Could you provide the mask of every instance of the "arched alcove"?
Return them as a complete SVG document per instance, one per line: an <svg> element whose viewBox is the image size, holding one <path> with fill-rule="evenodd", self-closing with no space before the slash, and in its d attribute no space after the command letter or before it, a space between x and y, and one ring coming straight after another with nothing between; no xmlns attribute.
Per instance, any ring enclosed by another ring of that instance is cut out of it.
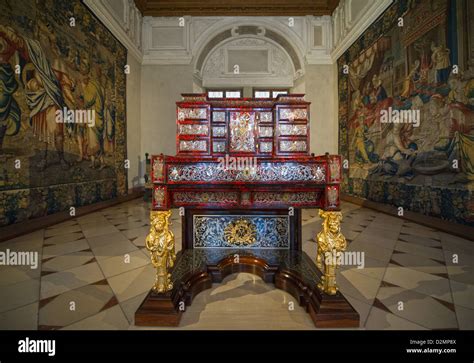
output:
<svg viewBox="0 0 474 363"><path fill-rule="evenodd" d="M244 86L283 87L292 88L296 80L304 74L304 68L301 53L298 48L292 46L289 35L262 25L234 24L214 31L206 43L202 43L195 54L194 71L195 81L199 87Z"/></svg>

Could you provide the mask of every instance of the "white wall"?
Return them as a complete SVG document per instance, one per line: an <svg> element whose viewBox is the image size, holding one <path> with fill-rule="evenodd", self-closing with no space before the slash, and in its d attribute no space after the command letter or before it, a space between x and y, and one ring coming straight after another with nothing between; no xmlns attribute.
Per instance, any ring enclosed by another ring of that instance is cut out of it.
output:
<svg viewBox="0 0 474 363"><path fill-rule="evenodd" d="M336 65L307 65L304 77L306 100L311 102L310 111L311 122L310 127L310 151L316 155L321 155L326 152L333 153L337 153L338 149L338 134L337 109L337 83L335 75L336 69Z"/></svg>
<svg viewBox="0 0 474 363"><path fill-rule="evenodd" d="M141 93L141 154L143 155L147 152L151 154L157 154L162 153L170 155L175 155L176 151L176 102L181 100L181 93L193 93L193 69L191 65L142 65Z"/></svg>
<svg viewBox="0 0 474 363"><path fill-rule="evenodd" d="M128 187L131 188L138 186L140 183L140 178L143 178L144 170L140 162L144 159L144 155L141 151L141 93L141 64L129 53L127 58L127 62L130 67L130 72L127 76L126 81L126 102L127 124L127 157L130 162L130 167L128 171Z"/></svg>

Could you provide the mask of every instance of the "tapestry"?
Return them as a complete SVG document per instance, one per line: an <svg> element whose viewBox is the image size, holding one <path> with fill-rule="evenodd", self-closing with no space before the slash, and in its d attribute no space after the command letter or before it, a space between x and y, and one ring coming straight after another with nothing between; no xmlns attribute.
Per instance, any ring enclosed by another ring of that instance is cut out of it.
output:
<svg viewBox="0 0 474 363"><path fill-rule="evenodd" d="M75 208L89 204L110 199L127 193L126 154L125 82L126 50L94 16L81 1L26 0L22 1L4 0L0 3L0 225L6 225L62 211L74 212Z"/></svg>
<svg viewBox="0 0 474 363"><path fill-rule="evenodd" d="M347 194L400 207L400 211L408 210L468 225L474 225L474 28L474 2L461 0L397 0L387 9L338 60L339 134L339 152L347 162L343 183L343 191Z"/></svg>

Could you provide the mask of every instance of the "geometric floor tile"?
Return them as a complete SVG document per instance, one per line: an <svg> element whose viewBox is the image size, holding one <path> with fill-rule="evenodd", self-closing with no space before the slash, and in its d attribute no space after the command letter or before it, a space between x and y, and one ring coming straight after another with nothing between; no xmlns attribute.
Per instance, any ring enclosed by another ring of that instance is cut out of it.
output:
<svg viewBox="0 0 474 363"><path fill-rule="evenodd" d="M372 305L373 301L380 286L381 280L373 278L358 272L354 270L345 270L340 273L337 280L340 290L344 294L352 297L364 303Z"/></svg>
<svg viewBox="0 0 474 363"><path fill-rule="evenodd" d="M464 307L470 309L474 309L474 285L462 283L457 281L452 280L450 281L452 293L455 305Z"/></svg>
<svg viewBox="0 0 474 363"><path fill-rule="evenodd" d="M446 274L448 271L444 262L445 261L438 261L428 258L416 255L405 253L394 253L391 258L391 262L401 266L409 268L415 270L427 273L436 274Z"/></svg>
<svg viewBox="0 0 474 363"><path fill-rule="evenodd" d="M119 305L115 305L115 306L72 324L62 329L67 330L125 330L129 328L129 323L122 310Z"/></svg>
<svg viewBox="0 0 474 363"><path fill-rule="evenodd" d="M38 323L38 301L33 303L29 304L0 314L0 330L36 330Z"/></svg>
<svg viewBox="0 0 474 363"><path fill-rule="evenodd" d="M129 254L133 251L137 251L138 249L133 243L126 239L121 240L113 240L112 242L96 247L91 247L92 250L97 260L107 259L111 257L120 256L123 258L124 254Z"/></svg>
<svg viewBox="0 0 474 363"><path fill-rule="evenodd" d="M474 309L470 309L457 305L456 304L455 309L459 326L460 329L467 330L474 330Z"/></svg>
<svg viewBox="0 0 474 363"><path fill-rule="evenodd" d="M447 278L419 271L413 269L390 264L387 269L383 280L389 283L406 289L411 290L449 302L453 303L449 281Z"/></svg>
<svg viewBox="0 0 474 363"><path fill-rule="evenodd" d="M150 289L153 284L155 276L155 271L152 265L148 263L148 265L108 278L108 282L115 294L119 302L122 302L150 290Z"/></svg>
<svg viewBox="0 0 474 363"><path fill-rule="evenodd" d="M366 329L371 330L426 330L426 328L390 313L380 309L374 306L371 310L367 319L365 326Z"/></svg>
<svg viewBox="0 0 474 363"><path fill-rule="evenodd" d="M40 279L29 279L20 282L2 286L1 289L0 308L0 312L4 312L21 307L39 300Z"/></svg>
<svg viewBox="0 0 474 363"><path fill-rule="evenodd" d="M63 293L67 291L93 283L103 279L104 277L97 262L91 262L91 263L66 270L42 276L41 281L41 299L43 299Z"/></svg>
<svg viewBox="0 0 474 363"><path fill-rule="evenodd" d="M151 259L140 250L136 250L126 254L108 258L98 260L98 263L106 278L120 274L146 265L151 263Z"/></svg>
<svg viewBox="0 0 474 363"><path fill-rule="evenodd" d="M37 269L32 269L28 266L0 266L0 329L170 329L166 328L140 328L133 325L135 312L153 284L155 273L144 245L149 229L149 205L139 198L24 235L0 244L0 251L37 252ZM344 201L341 206L343 212L342 229L347 240L349 252L361 252L363 259L337 269L337 279L340 289L360 315L360 329L474 329L474 243L461 238ZM289 294L263 282L259 277L246 273L228 275L224 281L197 295L183 317L179 329L316 329L310 318ZM316 236L322 228L318 210L305 208L302 212L302 248L314 261L317 247ZM175 235L176 251L182 249L181 220L178 209L173 209L171 229Z"/></svg>
<svg viewBox="0 0 474 363"><path fill-rule="evenodd" d="M398 287L381 287L377 294L376 298L380 306L384 306L388 311L397 316L429 329L457 329L458 327L454 308L454 304L439 300L432 297Z"/></svg>
<svg viewBox="0 0 474 363"><path fill-rule="evenodd" d="M89 245L86 239L81 239L65 243L50 245L43 247L43 259L48 258L54 257L84 250L88 249Z"/></svg>
<svg viewBox="0 0 474 363"><path fill-rule="evenodd" d="M112 307L118 303L111 289L107 284L101 285L96 285L92 284L76 289L72 290L54 297L45 299L40 302L38 326L42 329L58 329L95 314L107 308Z"/></svg>
<svg viewBox="0 0 474 363"><path fill-rule="evenodd" d="M83 250L81 251L75 252L68 254L62 255L55 257L51 257L43 260L42 266L42 270L46 272L53 272L62 271L70 269L74 267L80 266L90 262L94 257L92 251L88 250Z"/></svg>
<svg viewBox="0 0 474 363"><path fill-rule="evenodd" d="M5 285L8 285L28 280L35 279L39 279L41 272L41 261L38 261L37 262L38 265L34 268L36 266L31 265L19 266L0 266L0 288ZM37 257L40 260L40 256Z"/></svg>

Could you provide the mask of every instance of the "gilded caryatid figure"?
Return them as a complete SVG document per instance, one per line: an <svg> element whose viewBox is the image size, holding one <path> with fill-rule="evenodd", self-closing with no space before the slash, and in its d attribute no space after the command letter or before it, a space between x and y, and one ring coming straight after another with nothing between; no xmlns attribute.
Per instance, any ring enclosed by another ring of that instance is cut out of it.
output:
<svg viewBox="0 0 474 363"><path fill-rule="evenodd" d="M336 294L338 290L336 283L336 268L338 267L340 259L340 255L344 252L347 246L347 242L340 229L340 223L342 219L342 213L335 211L324 211L320 210L319 215L323 220L323 230L317 234L317 239L318 247L316 264L323 274L322 279L318 286L319 289L330 295Z"/></svg>
<svg viewBox="0 0 474 363"><path fill-rule="evenodd" d="M152 290L157 293L164 293L173 289L173 285L171 279L171 273L169 273L169 269L173 266L176 258L175 249L175 243L174 234L169 229L170 224L169 219L171 215L172 211L152 211L150 215L151 223L150 232L146 239L146 247L151 255L151 260L153 265L156 269L156 279Z"/></svg>

